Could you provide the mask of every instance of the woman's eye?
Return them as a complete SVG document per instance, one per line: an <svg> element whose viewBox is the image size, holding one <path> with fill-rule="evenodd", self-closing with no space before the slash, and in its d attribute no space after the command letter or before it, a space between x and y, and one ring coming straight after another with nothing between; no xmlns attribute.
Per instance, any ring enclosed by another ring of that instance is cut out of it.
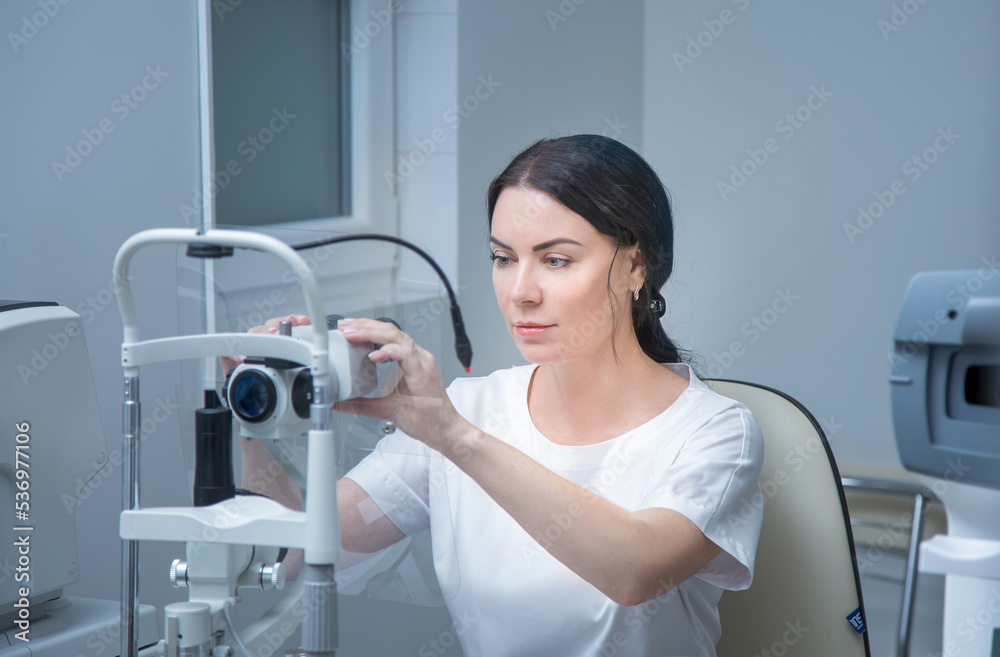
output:
<svg viewBox="0 0 1000 657"><path fill-rule="evenodd" d="M545 260L551 267L556 268L560 268L568 264L568 260L556 257L549 257Z"/></svg>
<svg viewBox="0 0 1000 657"><path fill-rule="evenodd" d="M500 255L495 253L491 255L491 259L496 267L504 267L509 264L511 259L509 257Z"/></svg>

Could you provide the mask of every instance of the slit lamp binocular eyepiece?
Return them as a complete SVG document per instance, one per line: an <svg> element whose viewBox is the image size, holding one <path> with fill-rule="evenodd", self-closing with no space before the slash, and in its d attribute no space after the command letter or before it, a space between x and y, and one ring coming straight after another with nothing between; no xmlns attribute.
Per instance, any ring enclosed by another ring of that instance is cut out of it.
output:
<svg viewBox="0 0 1000 657"><path fill-rule="evenodd" d="M244 362L231 371L224 385L222 397L242 427L244 435L251 438L275 440L305 434L310 428L309 417L313 394L313 378L309 367L286 360L262 357L247 357ZM387 395L393 390L400 376L398 364L392 361L376 365L367 356L376 346L371 343L350 343L336 327L340 316L332 315L326 317L328 335L329 370L332 383L330 390L330 403L358 397L378 397ZM280 328L279 334L311 342L315 327L311 325L292 326L286 320ZM396 323L387 317L379 320Z"/></svg>

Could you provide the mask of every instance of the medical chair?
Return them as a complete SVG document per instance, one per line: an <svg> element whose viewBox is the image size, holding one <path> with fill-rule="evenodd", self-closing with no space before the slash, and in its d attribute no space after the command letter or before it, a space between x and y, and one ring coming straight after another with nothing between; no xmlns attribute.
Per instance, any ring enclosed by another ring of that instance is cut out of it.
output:
<svg viewBox="0 0 1000 657"><path fill-rule="evenodd" d="M857 632L849 617L856 623L865 615L851 529L838 468L821 429L814 417L794 399L770 388L736 381L710 380L706 383L716 392L746 405L757 419L765 442L765 458L760 478L763 494L764 514L752 585L747 591L724 591L719 604L722 632L717 648L718 657L755 657L759 655L779 655L791 657L871 657L867 634ZM760 498L747 503L761 503Z"/></svg>

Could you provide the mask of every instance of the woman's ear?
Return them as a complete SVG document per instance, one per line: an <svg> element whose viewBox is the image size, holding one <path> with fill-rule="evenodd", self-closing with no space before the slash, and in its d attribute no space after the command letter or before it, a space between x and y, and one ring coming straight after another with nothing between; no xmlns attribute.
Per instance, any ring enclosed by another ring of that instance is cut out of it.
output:
<svg viewBox="0 0 1000 657"><path fill-rule="evenodd" d="M640 284L645 281L645 260L638 244L628 247L625 253L626 260L629 264L629 275Z"/></svg>

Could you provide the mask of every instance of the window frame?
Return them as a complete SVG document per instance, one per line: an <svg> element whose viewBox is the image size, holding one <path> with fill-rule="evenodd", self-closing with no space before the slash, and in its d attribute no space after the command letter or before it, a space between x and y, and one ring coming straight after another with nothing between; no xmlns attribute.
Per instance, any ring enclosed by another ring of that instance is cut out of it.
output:
<svg viewBox="0 0 1000 657"><path fill-rule="evenodd" d="M344 57L345 44L350 56L350 116L351 214L245 227L220 226L270 234L291 244L316 238L316 232L331 234L349 234L367 232L395 235L399 234L398 201L395 191L388 193L383 182L384 173L394 171L395 144L394 51L394 20L389 21L373 36L366 34L367 42L363 47L351 47L355 34L364 34L376 7L371 0L343 0L350 3L350 24L347 39L337 47ZM202 229L216 228L215 200L211 192L212 176L215 172L211 43L212 0L199 0L199 108L202 126L200 140L202 194L211 201L203 204ZM397 248L384 243L352 242L349 248L339 250L318 275L326 283L344 279L356 284L358 273L381 274L371 277L376 294L385 295L398 261ZM240 272L239 280L226 275L213 278L227 290L238 293L275 285L274 272L266 268ZM359 299L371 296L367 285L355 294ZM303 236L299 239L288 235L300 231Z"/></svg>

